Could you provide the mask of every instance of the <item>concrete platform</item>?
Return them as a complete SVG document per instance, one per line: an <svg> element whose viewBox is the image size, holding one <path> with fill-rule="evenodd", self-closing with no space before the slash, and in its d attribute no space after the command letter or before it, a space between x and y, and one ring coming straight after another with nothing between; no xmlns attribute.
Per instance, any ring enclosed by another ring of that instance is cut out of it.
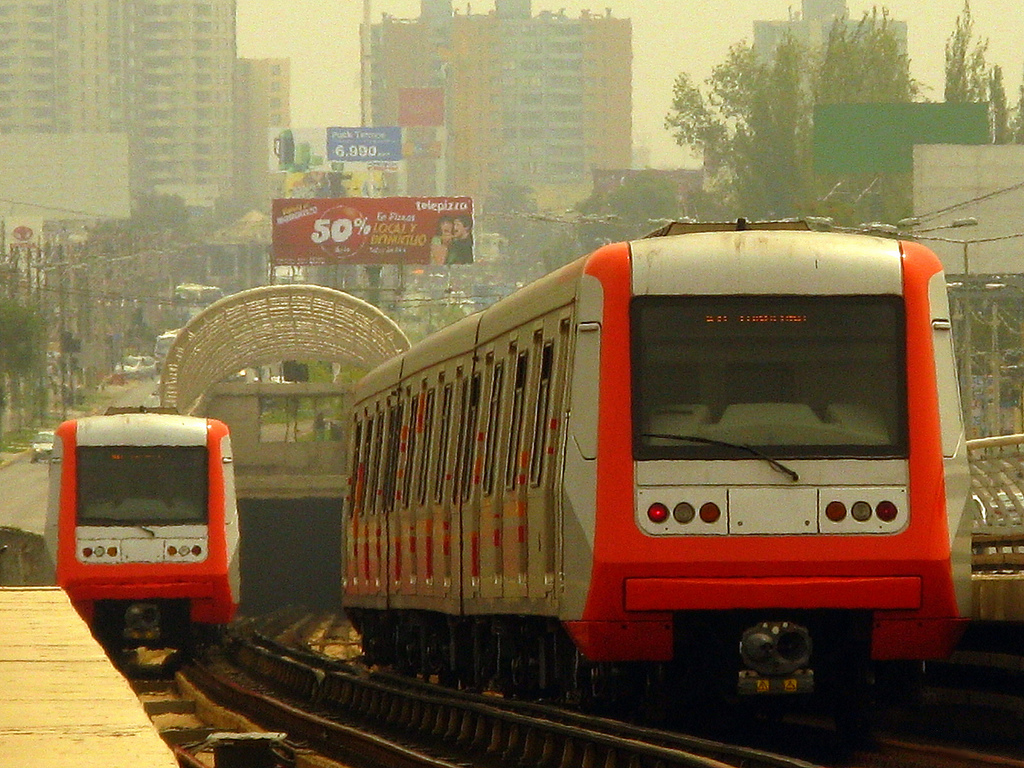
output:
<svg viewBox="0 0 1024 768"><path fill-rule="evenodd" d="M177 768L178 763L169 747L163 742L126 679L112 665L62 591L52 587L0 588L0 715L0 764L33 768Z"/></svg>

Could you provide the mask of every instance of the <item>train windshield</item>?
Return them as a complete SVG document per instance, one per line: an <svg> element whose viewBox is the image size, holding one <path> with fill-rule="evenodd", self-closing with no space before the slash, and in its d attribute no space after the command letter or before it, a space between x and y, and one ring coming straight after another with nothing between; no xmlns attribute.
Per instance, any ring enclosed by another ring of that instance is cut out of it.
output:
<svg viewBox="0 0 1024 768"><path fill-rule="evenodd" d="M772 458L849 457L906 457L907 449L905 323L901 300L893 296L637 296L631 305L634 456L637 460L749 458L752 448Z"/></svg>
<svg viewBox="0 0 1024 768"><path fill-rule="evenodd" d="M206 524L207 518L208 459L206 448L202 446L80 446L77 451L78 503L78 525L163 525Z"/></svg>

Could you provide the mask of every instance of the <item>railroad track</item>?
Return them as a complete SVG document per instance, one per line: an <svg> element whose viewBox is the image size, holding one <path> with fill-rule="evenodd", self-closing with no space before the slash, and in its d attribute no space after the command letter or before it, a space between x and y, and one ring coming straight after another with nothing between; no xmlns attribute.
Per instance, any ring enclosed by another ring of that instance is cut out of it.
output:
<svg viewBox="0 0 1024 768"><path fill-rule="evenodd" d="M1024 768L1024 761L939 745L914 743L912 739L880 739L868 750L853 752L836 749L820 729L794 730L787 724L788 741L816 742L818 747L788 750L803 757L783 756L753 742L740 746L586 715L559 707L451 690L421 680L365 669L348 661L358 655L358 639L333 616L292 611L238 626L220 659L215 653L206 663L185 668L178 679L219 703L238 720L213 726L241 730L263 728L288 734L276 748L284 756L278 765L299 765L303 755L318 753L346 765L413 766L548 766L552 768L678 766L717 768L742 765L748 768L812 768L816 766L996 766ZM769 736L764 743L779 744Z"/></svg>

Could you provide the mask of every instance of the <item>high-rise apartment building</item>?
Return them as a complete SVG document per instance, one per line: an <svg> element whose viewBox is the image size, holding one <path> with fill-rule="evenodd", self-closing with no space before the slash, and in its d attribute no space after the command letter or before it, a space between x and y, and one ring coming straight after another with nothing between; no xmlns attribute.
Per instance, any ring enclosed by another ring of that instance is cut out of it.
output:
<svg viewBox="0 0 1024 768"><path fill-rule="evenodd" d="M785 37L790 36L813 49L820 49L828 40L829 34L834 24L841 21L853 27L860 21L859 17L851 20L848 16L847 0L802 0L801 13L793 13L788 20L763 20L754 22L754 50L762 57L770 57ZM906 22L890 19L889 23L901 46L901 52L906 53L907 35L907 27Z"/></svg>
<svg viewBox="0 0 1024 768"><path fill-rule="evenodd" d="M235 54L235 0L74 0L0 0L0 133L125 133L128 139L132 194L161 193L180 194L190 203L207 203L232 192L233 82Z"/></svg>
<svg viewBox="0 0 1024 768"><path fill-rule="evenodd" d="M236 63L234 108L235 112L235 200L249 208L267 209L269 200L278 194L276 186L271 183L268 162L270 155L269 129L290 126L290 59L239 59Z"/></svg>
<svg viewBox="0 0 1024 768"><path fill-rule="evenodd" d="M435 138L446 146L442 153L447 163L444 192L473 196L483 208L502 184L532 187L541 207L563 207L590 194L592 169L629 168L632 154L631 84L632 72L631 21L585 11L578 17L543 11L534 16L531 0L497 0L495 10L487 14L455 13L450 0L422 0L420 18L408 21L387 16L371 29L371 108L373 125L401 125L403 113L415 112L402 100L433 91L443 95L443 128ZM431 144L430 136L410 144Z"/></svg>

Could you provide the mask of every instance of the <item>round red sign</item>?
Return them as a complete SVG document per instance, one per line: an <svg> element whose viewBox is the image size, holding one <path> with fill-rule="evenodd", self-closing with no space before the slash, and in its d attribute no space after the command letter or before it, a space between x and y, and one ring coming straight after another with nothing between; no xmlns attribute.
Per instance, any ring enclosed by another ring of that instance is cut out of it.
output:
<svg viewBox="0 0 1024 768"><path fill-rule="evenodd" d="M12 231L13 238L20 241L27 241L33 238L34 233L31 227L21 225L23 226L16 226Z"/></svg>

